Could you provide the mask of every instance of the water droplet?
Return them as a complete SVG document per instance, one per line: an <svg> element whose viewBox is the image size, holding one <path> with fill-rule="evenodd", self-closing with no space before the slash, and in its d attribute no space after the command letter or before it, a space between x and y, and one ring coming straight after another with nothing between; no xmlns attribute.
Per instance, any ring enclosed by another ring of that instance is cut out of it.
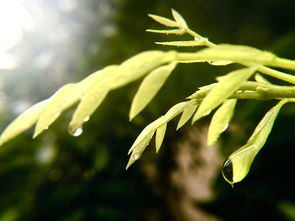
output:
<svg viewBox="0 0 295 221"><path fill-rule="evenodd" d="M48 130L48 128L50 127L46 126L45 125L44 130Z"/></svg>
<svg viewBox="0 0 295 221"><path fill-rule="evenodd" d="M77 128L73 133L72 135L76 137L81 135L83 131L82 128Z"/></svg>
<svg viewBox="0 0 295 221"><path fill-rule="evenodd" d="M84 118L84 122L85 122L89 121L90 117L88 116Z"/></svg>
<svg viewBox="0 0 295 221"><path fill-rule="evenodd" d="M231 184L232 186L233 182L233 167L231 159L227 159L223 165L222 173L225 180Z"/></svg>

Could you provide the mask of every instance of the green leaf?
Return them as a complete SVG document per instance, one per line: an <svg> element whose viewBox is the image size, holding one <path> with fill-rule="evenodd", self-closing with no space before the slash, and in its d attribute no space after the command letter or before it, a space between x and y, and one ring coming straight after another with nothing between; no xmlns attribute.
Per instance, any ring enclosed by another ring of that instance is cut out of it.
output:
<svg viewBox="0 0 295 221"><path fill-rule="evenodd" d="M1 135L0 140L0 145L4 144L6 142L15 137L35 124L41 112L47 104L49 100L44 100L34 105L28 109L14 120L14 121L7 126Z"/></svg>
<svg viewBox="0 0 295 221"><path fill-rule="evenodd" d="M147 137L150 133L155 131L156 130L161 126L169 121L176 116L182 112L187 102L182 102L175 105L171 108L168 111L165 115L159 118L148 125L146 126L134 142L130 149L129 150L128 154L130 154L139 143Z"/></svg>
<svg viewBox="0 0 295 221"><path fill-rule="evenodd" d="M161 65L175 60L176 58L176 52L174 51L165 52L161 51L145 51L134 56L123 62L118 68L116 77L113 81L111 85L111 89L115 89L119 87L121 87L138 79L142 77L154 69Z"/></svg>
<svg viewBox="0 0 295 221"><path fill-rule="evenodd" d="M102 84L101 80L102 81L104 81L103 84L111 84L115 79L117 75L118 71L118 65L111 65L106 67L101 70L95 72L88 76L84 79L77 83L77 86L82 93L82 95L91 88L94 87L99 84Z"/></svg>
<svg viewBox="0 0 295 221"><path fill-rule="evenodd" d="M106 96L108 92L108 89L106 85L103 85L99 84L99 85L86 93L82 98L82 99L78 106L73 115L70 123L69 124L69 133L75 136L77 130L82 130L82 125L89 120L90 117L102 102Z"/></svg>
<svg viewBox="0 0 295 221"><path fill-rule="evenodd" d="M170 63L170 64L163 66L161 66L154 70L148 75L145 78L142 82L132 102L129 117L130 121L131 120L141 112L154 97L158 92L161 88L174 69L176 65L176 63Z"/></svg>
<svg viewBox="0 0 295 221"><path fill-rule="evenodd" d="M166 26L171 27L179 27L179 24L176 22L170 19L160 16L152 14L148 14L149 18L150 17L157 22Z"/></svg>
<svg viewBox="0 0 295 221"><path fill-rule="evenodd" d="M146 136L142 139L134 146L133 147L132 153L127 164L126 169L127 170L134 162L140 158L147 145L148 145L151 139L152 138L155 131L153 130L146 134Z"/></svg>
<svg viewBox="0 0 295 221"><path fill-rule="evenodd" d="M161 146L166 132L167 124L164 124L156 130L156 137L155 142L156 152L157 154Z"/></svg>
<svg viewBox="0 0 295 221"><path fill-rule="evenodd" d="M116 81L117 76L118 72L118 65L113 65L107 67L103 69L98 73L98 72L90 76L78 83L79 91L81 87L88 89L83 92L83 94L81 97L81 101L78 106L73 115L68 128L69 133L75 136L79 136L82 132L82 125L89 120L90 117L102 102L108 93L114 81Z"/></svg>
<svg viewBox="0 0 295 221"><path fill-rule="evenodd" d="M60 115L63 111L72 105L79 100L81 96L81 92L78 88L76 84L69 84L65 85L56 92L49 100L43 111L41 112L36 125L35 131L33 137L34 138L36 137L50 126Z"/></svg>
<svg viewBox="0 0 295 221"><path fill-rule="evenodd" d="M234 110L237 100L235 99L229 99L231 100L226 100L222 105L215 113L212 118L209 128L208 133L208 146L210 146L215 142L216 142L221 133L227 128L230 121L233 115Z"/></svg>
<svg viewBox="0 0 295 221"><path fill-rule="evenodd" d="M181 27L186 28L188 27L185 20L176 10L172 9L172 14L175 20Z"/></svg>
<svg viewBox="0 0 295 221"><path fill-rule="evenodd" d="M131 155L128 163L126 169L130 167L135 161L139 159L142 153L145 149L156 130L165 124L175 117L183 111L188 102L182 102L175 105L171 108L168 111L165 115L159 118L150 124L146 126L137 138L131 147L128 152L128 154L132 153Z"/></svg>
<svg viewBox="0 0 295 221"><path fill-rule="evenodd" d="M176 130L180 129L193 115L198 106L198 101L194 100L190 101L189 102L185 108L182 114L178 123L177 128Z"/></svg>
<svg viewBox="0 0 295 221"><path fill-rule="evenodd" d="M156 129L160 127L163 123L163 116L162 116L145 127L136 139L131 147L128 152L129 155L136 147L138 145L147 137L149 137L149 135L154 133Z"/></svg>
<svg viewBox="0 0 295 221"><path fill-rule="evenodd" d="M198 90L193 94L188 97L188 99L198 99L202 98L200 99L204 98L204 96L208 94L208 92L212 90L215 87L216 83L211 83L213 84L203 86L198 88Z"/></svg>
<svg viewBox="0 0 295 221"><path fill-rule="evenodd" d="M272 127L281 107L289 101L286 99L281 101L267 112L258 125L255 129L252 135L249 139L247 143L242 147L230 155L224 164L223 169L223 176L228 183L233 184L239 182L244 179L244 178L248 173L251 165L255 157L265 143L271 131Z"/></svg>
<svg viewBox="0 0 295 221"><path fill-rule="evenodd" d="M183 112L185 108L189 101L185 101L187 102L181 102L177 104L170 108L167 112L163 117L163 122L166 123L178 115L182 112Z"/></svg>
<svg viewBox="0 0 295 221"><path fill-rule="evenodd" d="M215 108L220 105L223 101L229 97L238 89L239 89L240 85L245 81L253 74L255 69L253 68L245 68L234 71L233 71L223 77L222 78L214 87L208 94L204 99L200 105L196 113L193 118L193 123L202 117L208 114Z"/></svg>

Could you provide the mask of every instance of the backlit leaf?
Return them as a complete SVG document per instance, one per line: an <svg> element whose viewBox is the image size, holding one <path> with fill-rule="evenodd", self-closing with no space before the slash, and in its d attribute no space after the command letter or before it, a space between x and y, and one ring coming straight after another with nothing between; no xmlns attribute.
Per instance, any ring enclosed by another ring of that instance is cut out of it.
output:
<svg viewBox="0 0 295 221"><path fill-rule="evenodd" d="M218 109L213 116L209 127L208 134L208 146L210 146L215 142L216 142L221 133L226 129L232 117L236 103L236 100L234 99L229 99L224 102L220 108L218 108Z"/></svg>
<svg viewBox="0 0 295 221"><path fill-rule="evenodd" d="M232 95L238 88L239 90L240 85L250 77L253 73L255 69L251 68L243 68L245 69L241 69L234 71L233 71L223 77L214 87L208 94L201 103L196 113L193 118L193 122L197 121L199 119L207 114L212 110L218 106L226 99Z"/></svg>
<svg viewBox="0 0 295 221"><path fill-rule="evenodd" d="M149 143L155 132L155 130L153 130L148 133L147 133L145 137L138 142L137 145L133 146L133 150L126 167L126 170L137 160L140 158L143 152Z"/></svg>
<svg viewBox="0 0 295 221"><path fill-rule="evenodd" d="M28 109L7 126L1 135L0 140L0 145L1 145L11 139L18 135L29 128L35 124L41 112L44 108L48 102L48 100L44 100L34 105Z"/></svg>
<svg viewBox="0 0 295 221"><path fill-rule="evenodd" d="M176 22L182 26L180 27L187 28L187 25L185 20L176 10L172 9L172 14Z"/></svg>
<svg viewBox="0 0 295 221"><path fill-rule="evenodd" d="M189 102L185 108L181 116L177 126L177 130L183 126L193 115L198 106L198 102L195 100L191 100L193 101L189 101Z"/></svg>
<svg viewBox="0 0 295 221"><path fill-rule="evenodd" d="M156 137L155 142L156 152L158 153L159 150L161 146L166 132L167 124L164 124L156 130Z"/></svg>
<svg viewBox="0 0 295 221"><path fill-rule="evenodd" d="M154 69L161 65L175 60L176 52L172 51L167 52L159 51L145 51L134 56L125 61L119 66L116 79L112 82L111 87L111 89L115 89L119 87L121 87L138 79L142 77Z"/></svg>
<svg viewBox="0 0 295 221"><path fill-rule="evenodd" d="M170 19L160 16L152 14L148 14L149 18L150 17L157 22L166 26L171 27L179 27L179 24L176 22Z"/></svg>
<svg viewBox="0 0 295 221"><path fill-rule="evenodd" d="M142 144L143 144L147 143L145 142L146 138L148 141L153 137L149 137L151 136L155 133L154 132L164 124L165 124L182 112L183 112L184 109L188 102L182 102L175 105L171 108L168 111L165 115L159 118L145 127L141 133L139 135L131 147L128 152L128 154L136 152L138 153L140 152L135 150L139 148L137 147L139 146L140 147L139 149L142 150ZM137 156L137 155L138 154L134 155Z"/></svg>
<svg viewBox="0 0 295 221"><path fill-rule="evenodd" d="M278 114L280 109L284 104L288 102L288 100L282 100L276 105L268 111L259 123L255 129L252 135L249 139L247 143L242 147L230 155L224 164L223 169L223 175L227 182L233 184L242 180L248 173L251 165L255 157L265 143L272 128L275 120Z"/></svg>
<svg viewBox="0 0 295 221"><path fill-rule="evenodd" d="M111 84L115 81L118 74L118 65L113 65L105 68L100 71L99 75L95 76L90 76L78 83L78 87L87 87L84 85L88 85L88 87L81 97L81 101L78 106L73 115L68 129L70 134L75 135L77 130L82 131L82 126L90 117L93 113L98 107L104 99L109 91Z"/></svg>
<svg viewBox="0 0 295 221"><path fill-rule="evenodd" d="M175 67L177 63L173 63L163 66L161 66L154 70L148 75L145 78L142 82L132 102L129 117L130 121L131 120L143 110L150 101L151 101L161 88Z"/></svg>
<svg viewBox="0 0 295 221"><path fill-rule="evenodd" d="M49 99L47 105L45 106L43 111L41 112L37 122L34 134L34 138L49 127L60 115L63 111L72 105L79 100L81 96L81 92L78 88L76 84L68 84L66 85L65 85L61 88L53 95Z"/></svg>
<svg viewBox="0 0 295 221"><path fill-rule="evenodd" d="M195 93L189 96L188 99L197 99L202 98L211 90L215 87L216 83L214 83L212 84L200 87L198 89Z"/></svg>
<svg viewBox="0 0 295 221"><path fill-rule="evenodd" d="M104 99L106 96L108 92L108 88L104 85L98 85L98 86L89 91L83 96L81 101L78 106L73 115L71 121L69 125L69 132L70 134L74 134L77 129L81 128L82 130L82 125L87 121L92 114L98 107Z"/></svg>
<svg viewBox="0 0 295 221"><path fill-rule="evenodd" d="M91 88L94 87L99 84L101 85L103 83L100 81L104 81L103 85L104 84L110 84L115 78L118 72L117 70L119 66L117 65L111 65L106 67L101 70L95 72L88 76L84 79L77 83L78 90L80 90L82 95Z"/></svg>

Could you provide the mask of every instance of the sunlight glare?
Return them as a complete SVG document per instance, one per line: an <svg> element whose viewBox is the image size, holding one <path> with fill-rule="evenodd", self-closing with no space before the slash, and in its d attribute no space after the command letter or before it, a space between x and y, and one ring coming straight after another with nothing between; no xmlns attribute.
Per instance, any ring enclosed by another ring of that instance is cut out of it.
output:
<svg viewBox="0 0 295 221"><path fill-rule="evenodd" d="M0 56L1 60L0 65L0 69L10 69L16 66L16 62L12 56L8 52L12 49L19 43L23 36L23 32L27 30L31 30L33 27L33 22L32 18L26 9L23 4L23 0L0 0Z"/></svg>

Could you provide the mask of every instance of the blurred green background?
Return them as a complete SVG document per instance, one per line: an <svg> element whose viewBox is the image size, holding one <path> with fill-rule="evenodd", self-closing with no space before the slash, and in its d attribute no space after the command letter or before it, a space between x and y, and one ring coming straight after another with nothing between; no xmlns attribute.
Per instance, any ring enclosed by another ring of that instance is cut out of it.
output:
<svg viewBox="0 0 295 221"><path fill-rule="evenodd" d="M139 160L126 172L125 167L128 160L127 151L144 126L166 112L170 107L195 91L197 87L210 83L219 75L225 74L234 67L213 67L206 64L183 64L178 66L164 87L144 112L132 122L128 122L128 113L132 98L138 87L139 81L111 93L87 123L81 136L72 138L66 131L73 109L68 110L48 131L32 141L32 129L0 148L0 221L47 220L55 221L106 220L181 220L295 220L294 162L295 150L294 128L295 116L294 105L286 105L279 116L267 143L256 159L247 178L233 188L224 181L221 174L222 163L229 154L245 142L259 120L275 102L243 101L239 103L232 124L215 147L206 148L206 134L210 116L193 126L188 125L176 132L176 121L169 124L163 146L157 156L152 144ZM197 0L193 1L175 0L21 0L8 1L0 0L0 128L2 129L29 106L50 96L61 86L69 82L76 82L107 65L117 64L142 51L152 49L170 50L171 48L154 45L154 41L177 40L175 36L157 35L144 32L148 28L162 28L146 16L151 13L171 17L169 9L174 8L182 14L191 28L216 43L244 44L271 51L286 58L295 59L295 33L294 18L295 0L251 0L247 1L227 0Z"/></svg>

